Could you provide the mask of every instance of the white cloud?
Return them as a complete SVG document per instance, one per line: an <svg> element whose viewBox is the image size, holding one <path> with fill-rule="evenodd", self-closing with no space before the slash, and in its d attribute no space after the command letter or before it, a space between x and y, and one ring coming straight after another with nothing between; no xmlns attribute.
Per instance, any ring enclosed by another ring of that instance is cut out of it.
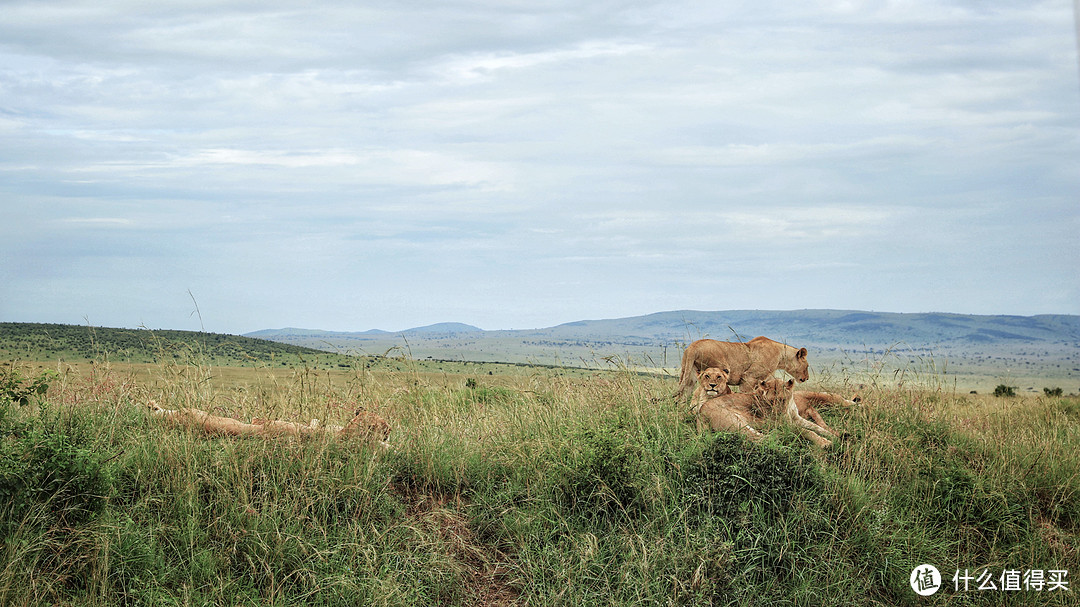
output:
<svg viewBox="0 0 1080 607"><path fill-rule="evenodd" d="M1080 150L1080 89L1077 85L1075 24L1069 2L848 1L741 5L668 2L617 4L475 2L343 5L237 1L225 2L7 2L0 26L0 199L9 220L0 229L0 255L27 268L54 267L29 288L8 280L12 292L54 293L69 303L67 320L113 306L86 286L98 284L103 292L130 289L123 275L162 274L153 291L186 293L184 282L197 281L207 297L227 303L238 275L252 291L250 304L285 325L305 301L272 294L306 293L330 302L361 298L372 306L370 326L405 326L461 319L486 327L522 326L515 318L564 320L624 314L608 301L642 312L654 306L701 307L729 284L744 285L739 305L770 307L779 291L768 278L798 281L817 305L851 307L850 285L866 283L857 296L867 307L969 311L1007 300L1007 312L1080 311L1059 293L1075 293L1076 158ZM417 290L401 277L418 267L449 310L474 310L478 318L402 318ZM964 289L910 289L926 272L965 273ZM1028 297L1002 300L994 290L1004 274ZM31 300L5 302L0 314L14 319L35 309ZM720 264L714 283L701 283L701 259ZM349 312L326 305L328 329ZM1050 278L1065 285L1054 294L1038 287ZM229 323L246 323L251 314L228 311ZM144 310L115 310L117 315L145 316ZM84 281L63 267L91 273Z"/></svg>
<svg viewBox="0 0 1080 607"><path fill-rule="evenodd" d="M739 242L783 243L785 247L803 247L816 241L835 239L863 240L869 236L881 236L886 228L892 228L908 214L901 208L849 207L814 207L783 208L764 214L745 211L718 213L717 223L723 226L725 234Z"/></svg>
<svg viewBox="0 0 1080 607"><path fill-rule="evenodd" d="M623 57L627 55L642 55L654 52L655 48L644 44L619 41L589 41L567 48L519 53L513 52L487 53L453 57L430 68L437 74L446 74L451 82L459 82L468 83L492 80L500 70L524 70L558 64L578 65L593 59L611 57Z"/></svg>
<svg viewBox="0 0 1080 607"><path fill-rule="evenodd" d="M131 219L124 218L102 217L91 217L87 218L65 218L59 221L69 224L111 227L112 226L119 227L125 227L135 225Z"/></svg>
<svg viewBox="0 0 1080 607"><path fill-rule="evenodd" d="M909 135L896 135L859 141L837 142L799 142L783 141L755 144L730 143L719 146L705 146L677 147L658 150L655 157L658 161L676 165L698 165L728 167L768 167L777 170L799 164L825 162L841 162L862 159L914 154L942 144L942 139Z"/></svg>

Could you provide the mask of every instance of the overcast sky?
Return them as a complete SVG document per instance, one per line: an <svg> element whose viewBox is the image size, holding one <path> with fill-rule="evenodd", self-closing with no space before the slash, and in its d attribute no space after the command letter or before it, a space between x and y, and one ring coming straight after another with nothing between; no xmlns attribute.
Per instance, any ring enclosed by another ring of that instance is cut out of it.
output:
<svg viewBox="0 0 1080 607"><path fill-rule="evenodd" d="M986 314L1080 313L1080 77L1073 3L1063 0L725 2L424 0L375 2L188 1L0 1L0 320L242 332L288 326L337 330L401 329L444 321L467 322L485 329L532 328L591 318L611 318L671 310L843 308L901 312L935 311Z"/></svg>

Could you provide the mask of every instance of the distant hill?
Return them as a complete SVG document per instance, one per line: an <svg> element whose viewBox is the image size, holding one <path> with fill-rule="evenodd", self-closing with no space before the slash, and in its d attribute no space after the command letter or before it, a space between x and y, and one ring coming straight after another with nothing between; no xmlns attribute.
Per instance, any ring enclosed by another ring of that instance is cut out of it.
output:
<svg viewBox="0 0 1080 607"><path fill-rule="evenodd" d="M557 326L543 331L562 336L637 337L661 341L690 341L702 337L733 341L764 335L790 343L891 345L901 341L913 346L940 346L960 342L974 344L1010 341L1080 344L1080 316L1060 315L1024 316L984 316L938 313L907 314L842 310L814 310L780 311L738 310L719 312L685 311L664 312L622 319L581 321Z"/></svg>
<svg viewBox="0 0 1080 607"><path fill-rule="evenodd" d="M891 366L914 365L947 366L951 372L998 377L1009 383L1012 377L1050 377L1080 384L1080 315L1007 316L936 313L907 314L851 310L811 310L777 311L757 310L707 311L682 310L616 319L583 320L540 329L486 331L452 322L398 332L261 331L249 335L295 345L346 353L380 354L399 349L416 358L596 366L604 366L614 359L629 365L673 370L677 368L683 348L692 341L704 337L727 341L748 340L760 335L810 349L812 364L817 368L881 368L883 357L892 357Z"/></svg>
<svg viewBox="0 0 1080 607"><path fill-rule="evenodd" d="M483 329L463 323L446 322L394 332L376 329L367 330L362 332L340 332L312 329L289 328L279 329L266 329L245 334L246 337L271 340L285 343L291 341L309 339L317 340L326 338L339 339L362 338L402 335L454 335L462 333L482 333Z"/></svg>
<svg viewBox="0 0 1080 607"><path fill-rule="evenodd" d="M1080 316L1068 315L1014 316L985 316L939 313L908 314L843 310L815 310L781 311L744 310L713 312L684 310L615 319L577 321L542 329L485 331L473 326L457 323L443 323L392 333L384 331L342 332L291 329L258 331L247 336L315 347L355 345L360 342L381 342L401 336L448 337L501 340L518 339L527 342L543 339L606 344L680 346L704 337L728 341L746 340L763 335L791 344L828 346L893 347L899 344L913 348L948 348L1008 343L1051 344L1080 347Z"/></svg>
<svg viewBox="0 0 1080 607"><path fill-rule="evenodd" d="M411 329L403 332L405 334L442 335L454 335L462 333L471 333L484 332L477 327L462 323L448 322L446 323L439 323Z"/></svg>
<svg viewBox="0 0 1080 607"><path fill-rule="evenodd" d="M540 329L487 331L462 323L440 323L397 332L378 330L347 332L293 328L259 331L243 336L167 330L121 329L52 324L0 323L0 360L110 360L116 362L205 362L220 366L309 364L312 360L344 366L355 363L348 355L408 357L418 359L602 368L614 365L676 371L685 345L702 337L729 341L746 340L761 335L810 349L812 373L822 377L855 372L893 373L897 379L917 374L946 374L961 384L983 389L1003 382L1028 391L1058 385L1073 393L1080 384L1080 315L982 316L940 313L906 314L843 310L758 311L744 310L713 312L684 310L617 319L583 320Z"/></svg>

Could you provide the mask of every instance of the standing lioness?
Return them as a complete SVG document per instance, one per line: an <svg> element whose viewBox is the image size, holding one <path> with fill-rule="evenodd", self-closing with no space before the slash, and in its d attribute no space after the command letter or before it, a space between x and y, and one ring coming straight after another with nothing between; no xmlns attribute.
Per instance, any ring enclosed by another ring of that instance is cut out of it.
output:
<svg viewBox="0 0 1080 607"><path fill-rule="evenodd" d="M806 348L797 348L760 336L746 342L722 342L710 339L697 340L688 346L682 357L679 389L674 395L678 398L683 397L701 371L711 367L726 369L728 373L727 385L738 385L741 392L749 392L755 389L760 381L770 378L776 370L782 369L801 383L809 378Z"/></svg>

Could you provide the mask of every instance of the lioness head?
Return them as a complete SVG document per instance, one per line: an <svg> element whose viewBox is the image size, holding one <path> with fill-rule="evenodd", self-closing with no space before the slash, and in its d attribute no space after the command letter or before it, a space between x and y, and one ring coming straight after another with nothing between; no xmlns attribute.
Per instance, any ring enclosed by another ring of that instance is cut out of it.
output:
<svg viewBox="0 0 1080 607"><path fill-rule="evenodd" d="M727 383L729 375L729 370L715 367L709 367L700 372L698 376L699 382L706 397L712 398L728 392Z"/></svg>
<svg viewBox="0 0 1080 607"><path fill-rule="evenodd" d="M353 434L365 436L380 441L386 441L391 433L391 428L387 422L380 416L372 412L367 411L362 408L355 411L355 417L341 430L340 434Z"/></svg>
<svg viewBox="0 0 1080 607"><path fill-rule="evenodd" d="M780 402L785 401L791 396L795 383L795 379L789 379L786 382L777 378L772 378L760 381L756 387L755 394L764 399L773 402Z"/></svg>
<svg viewBox="0 0 1080 607"><path fill-rule="evenodd" d="M806 382L809 378L808 351L804 346L796 352L794 358L794 363L789 367L785 367L785 371L789 372L790 375L800 382Z"/></svg>

